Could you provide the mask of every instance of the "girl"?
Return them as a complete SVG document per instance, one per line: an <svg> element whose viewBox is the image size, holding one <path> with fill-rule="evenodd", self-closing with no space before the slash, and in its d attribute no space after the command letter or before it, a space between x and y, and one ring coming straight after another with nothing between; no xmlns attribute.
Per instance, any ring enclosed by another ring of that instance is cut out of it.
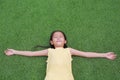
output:
<svg viewBox="0 0 120 80"><path fill-rule="evenodd" d="M101 53L89 52L85 52L81 51L71 48L68 48L66 44L67 44L67 39L65 35L62 31L57 30L57 31L52 32L51 36L50 37L50 47L52 47L44 50L38 51L20 51L12 49L7 49L5 52L6 55L9 56L16 54L16 55L31 56L48 56L47 63L47 67L45 80L74 80L72 72L71 63L72 59L71 57L72 55L85 57L90 58L98 57L105 58L112 60L113 60L117 57L116 56L113 52Z"/></svg>

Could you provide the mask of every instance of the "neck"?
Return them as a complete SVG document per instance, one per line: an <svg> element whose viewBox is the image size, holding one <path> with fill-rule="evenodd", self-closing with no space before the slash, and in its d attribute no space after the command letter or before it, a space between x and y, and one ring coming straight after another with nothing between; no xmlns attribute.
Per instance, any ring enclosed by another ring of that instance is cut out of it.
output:
<svg viewBox="0 0 120 80"><path fill-rule="evenodd" d="M54 47L57 48L65 48L63 47Z"/></svg>

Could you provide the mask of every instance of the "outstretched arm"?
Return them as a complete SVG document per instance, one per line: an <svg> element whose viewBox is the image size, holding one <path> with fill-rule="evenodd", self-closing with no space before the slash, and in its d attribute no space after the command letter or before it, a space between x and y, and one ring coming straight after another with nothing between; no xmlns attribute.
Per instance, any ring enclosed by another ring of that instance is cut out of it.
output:
<svg viewBox="0 0 120 80"><path fill-rule="evenodd" d="M80 56L85 57L92 58L97 57L106 58L112 60L113 60L117 57L116 56L113 52L102 53L90 52L85 52L77 50L70 48L70 51L72 55Z"/></svg>
<svg viewBox="0 0 120 80"><path fill-rule="evenodd" d="M11 49L7 49L6 51L5 49L5 54L8 56L14 55L14 54L18 55L29 56L47 56L48 54L48 50L46 49L47 50L35 51L22 51Z"/></svg>

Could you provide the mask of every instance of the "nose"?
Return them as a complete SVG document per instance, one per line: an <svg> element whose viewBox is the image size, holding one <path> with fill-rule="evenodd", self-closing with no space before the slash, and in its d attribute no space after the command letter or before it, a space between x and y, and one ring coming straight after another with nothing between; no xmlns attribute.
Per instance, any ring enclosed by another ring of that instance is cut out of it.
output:
<svg viewBox="0 0 120 80"><path fill-rule="evenodd" d="M61 40L59 39L61 38L57 38L57 41Z"/></svg>
<svg viewBox="0 0 120 80"><path fill-rule="evenodd" d="M60 38L58 36L57 41L60 41Z"/></svg>

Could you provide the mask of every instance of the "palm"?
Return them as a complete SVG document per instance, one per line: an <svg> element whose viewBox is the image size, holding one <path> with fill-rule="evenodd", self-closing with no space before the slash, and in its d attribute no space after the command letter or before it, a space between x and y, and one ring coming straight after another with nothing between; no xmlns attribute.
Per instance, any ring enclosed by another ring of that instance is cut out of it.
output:
<svg viewBox="0 0 120 80"><path fill-rule="evenodd" d="M114 60L116 57L116 55L112 52L108 52L106 56L106 58L111 59L109 60Z"/></svg>
<svg viewBox="0 0 120 80"><path fill-rule="evenodd" d="M12 55L13 55L14 51L13 49L7 49L5 52L5 54L9 56Z"/></svg>

